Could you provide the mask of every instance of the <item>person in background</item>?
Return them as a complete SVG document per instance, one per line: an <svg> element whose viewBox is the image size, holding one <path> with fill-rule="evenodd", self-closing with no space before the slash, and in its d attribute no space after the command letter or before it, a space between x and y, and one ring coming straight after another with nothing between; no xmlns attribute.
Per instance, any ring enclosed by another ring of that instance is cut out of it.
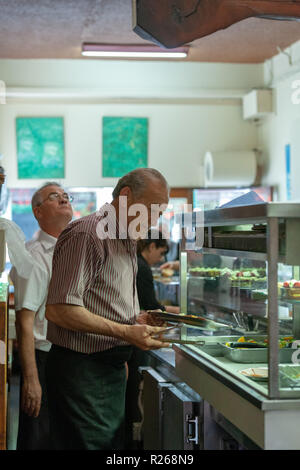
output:
<svg viewBox="0 0 300 470"><path fill-rule="evenodd" d="M40 228L36 238L28 242L26 246L36 262L28 280L18 276L16 269L12 268L10 275L14 285L14 292L16 316L16 328L19 356L21 367L21 380L19 422L19 426L17 442L17 450L43 450L50 449L49 423L48 414L47 395L45 381L45 366L47 355L51 345L46 338L47 322L45 318L45 306L52 267L52 257L58 236L72 219L72 209L69 196L60 185L54 182L48 182L35 192L32 198L32 210Z"/></svg>
<svg viewBox="0 0 300 470"><path fill-rule="evenodd" d="M162 232L153 229L149 231L147 239L142 239L137 242L138 265L137 282L137 289L139 302L141 310L156 310L158 309L172 313L179 313L179 307L175 306L163 306L157 299L155 294L154 283L151 266L160 262L164 257L168 251L168 241L163 236ZM139 404L140 386L142 380L138 368L142 366L147 366L150 362L150 358L148 353L138 348L134 347L128 363L128 378L126 392L125 427L126 429L126 448L134 449L141 446L142 438L141 432L142 420L142 410Z"/></svg>
<svg viewBox="0 0 300 470"><path fill-rule="evenodd" d="M168 241L164 239L161 232L153 230L148 233L148 238L139 240L137 244L138 263L137 284L138 295L140 307L143 310L154 310L159 309L164 310L170 313L179 313L179 307L175 306L162 306L156 298L155 294L153 277L151 269L151 266L160 262L168 252Z"/></svg>
<svg viewBox="0 0 300 470"><path fill-rule="evenodd" d="M48 294L46 316L49 322L48 338L52 343L46 367L50 417L50 427L54 449L68 449L103 450L123 448L122 430L125 408L126 370L125 364L130 357L132 344L144 350L156 349L169 346L157 337L165 328L148 325L151 315L140 314L136 285L137 263L136 238L130 229L137 219L135 209L139 212L142 205L146 213L145 218L138 223L141 229L139 236L144 236L150 225L153 205L168 205L169 189L164 176L155 169L141 168L132 171L120 179L113 192L113 202L105 205L97 212L73 222L60 236L55 248L53 260L53 272ZM102 226L108 228L102 233Z"/></svg>

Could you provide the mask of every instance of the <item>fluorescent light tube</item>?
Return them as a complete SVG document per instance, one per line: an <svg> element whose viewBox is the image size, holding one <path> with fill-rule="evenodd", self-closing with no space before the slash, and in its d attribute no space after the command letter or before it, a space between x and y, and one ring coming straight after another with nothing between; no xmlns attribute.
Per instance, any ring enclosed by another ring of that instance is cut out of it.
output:
<svg viewBox="0 0 300 470"><path fill-rule="evenodd" d="M82 55L89 57L116 58L169 58L173 59L175 58L180 59L187 57L188 47L184 47L173 49L164 49L156 46L138 45L111 45L103 44L83 43L82 48Z"/></svg>

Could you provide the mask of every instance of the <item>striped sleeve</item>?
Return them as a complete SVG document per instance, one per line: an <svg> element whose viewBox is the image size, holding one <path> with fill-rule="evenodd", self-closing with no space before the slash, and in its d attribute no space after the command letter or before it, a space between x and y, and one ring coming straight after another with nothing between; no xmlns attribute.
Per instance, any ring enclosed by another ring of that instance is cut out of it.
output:
<svg viewBox="0 0 300 470"><path fill-rule="evenodd" d="M49 287L47 304L56 304L60 303L84 306L83 298L85 291L89 289L95 278L99 273L101 265L103 261L103 246L99 244L96 245L91 235L85 232L78 232L74 233L71 232L61 240L58 240L54 253L52 271L52 276Z"/></svg>

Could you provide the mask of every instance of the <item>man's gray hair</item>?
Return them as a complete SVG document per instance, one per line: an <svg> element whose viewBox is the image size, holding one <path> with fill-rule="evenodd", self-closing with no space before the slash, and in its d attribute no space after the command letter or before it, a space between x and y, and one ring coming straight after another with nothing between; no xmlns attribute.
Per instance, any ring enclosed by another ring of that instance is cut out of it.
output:
<svg viewBox="0 0 300 470"><path fill-rule="evenodd" d="M32 211L33 209L41 204L43 199L42 198L42 190L49 186L56 186L60 188L62 188L62 187L59 183L55 182L51 182L49 181L44 184L33 194L31 202L32 207Z"/></svg>
<svg viewBox="0 0 300 470"><path fill-rule="evenodd" d="M125 187L129 187L134 195L134 196L139 197L144 191L146 187L149 182L149 180L154 179L159 181L169 190L168 183L164 177L158 170L150 168L138 168L128 173L121 178L118 182L112 193L113 199L119 197L121 190Z"/></svg>

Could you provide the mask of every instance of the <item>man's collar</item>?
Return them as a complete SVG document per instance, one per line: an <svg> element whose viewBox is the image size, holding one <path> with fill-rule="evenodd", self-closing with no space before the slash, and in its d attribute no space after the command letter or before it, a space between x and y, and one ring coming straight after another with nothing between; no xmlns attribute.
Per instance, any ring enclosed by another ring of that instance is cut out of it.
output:
<svg viewBox="0 0 300 470"><path fill-rule="evenodd" d="M40 229L36 238L41 244L45 249L47 249L51 248L56 244L57 240L58 239L54 237Z"/></svg>

